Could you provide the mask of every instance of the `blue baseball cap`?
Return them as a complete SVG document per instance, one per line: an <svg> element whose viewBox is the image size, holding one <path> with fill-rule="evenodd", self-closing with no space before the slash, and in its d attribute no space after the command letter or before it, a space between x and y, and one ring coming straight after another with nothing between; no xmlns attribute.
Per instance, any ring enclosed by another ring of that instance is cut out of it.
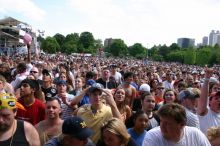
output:
<svg viewBox="0 0 220 146"><path fill-rule="evenodd" d="M64 122L62 126L62 133L65 134L70 135L78 139L82 140L86 139L92 135L93 133L91 129L87 127L87 126L84 120L79 117L75 117L77 116L73 117L70 117L64 120Z"/></svg>
<svg viewBox="0 0 220 146"><path fill-rule="evenodd" d="M67 84L66 81L62 80L58 80L57 82L56 80L56 85L66 85Z"/></svg>

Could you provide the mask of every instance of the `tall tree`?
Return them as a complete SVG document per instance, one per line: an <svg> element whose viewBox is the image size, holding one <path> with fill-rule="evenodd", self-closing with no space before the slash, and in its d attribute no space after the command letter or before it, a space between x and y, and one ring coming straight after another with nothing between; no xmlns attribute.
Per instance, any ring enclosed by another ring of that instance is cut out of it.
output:
<svg viewBox="0 0 220 146"><path fill-rule="evenodd" d="M123 56L127 55L128 51L127 49L127 45L125 44L123 40L119 39L114 39L113 43L111 44L109 48L110 52L111 53L115 56L123 55Z"/></svg>
<svg viewBox="0 0 220 146"><path fill-rule="evenodd" d="M55 38L51 37L48 37L42 42L41 47L45 52L50 53L56 53L57 51L58 49L59 51L60 47L58 43Z"/></svg>
<svg viewBox="0 0 220 146"><path fill-rule="evenodd" d="M94 48L95 44L95 40L92 34L93 33L87 32L83 32L82 34L81 32L79 39L81 45L82 43L82 45L85 50L85 52L90 52L93 51L91 52L95 51L95 46Z"/></svg>
<svg viewBox="0 0 220 146"><path fill-rule="evenodd" d="M53 37L56 39L61 48L62 48L65 38L65 36L59 33L56 33Z"/></svg>
<svg viewBox="0 0 220 146"><path fill-rule="evenodd" d="M135 44L131 46L128 48L129 54L133 56L134 57L138 55L140 56L141 55L146 55L146 48L142 46L143 45L139 43L135 43Z"/></svg>
<svg viewBox="0 0 220 146"><path fill-rule="evenodd" d="M73 53L80 51L78 50L79 38L79 34L77 33L70 33L72 34L68 34L65 38L62 50L60 51L67 53L71 53L75 52Z"/></svg>

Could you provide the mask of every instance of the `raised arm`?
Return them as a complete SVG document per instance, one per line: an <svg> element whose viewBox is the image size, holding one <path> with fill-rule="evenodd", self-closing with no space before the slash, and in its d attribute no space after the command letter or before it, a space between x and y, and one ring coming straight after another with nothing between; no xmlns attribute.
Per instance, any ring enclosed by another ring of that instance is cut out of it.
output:
<svg viewBox="0 0 220 146"><path fill-rule="evenodd" d="M76 97L71 101L70 106L72 106L77 105L80 101L85 95L88 91L90 87L88 87L82 91L78 96L74 96Z"/></svg>
<svg viewBox="0 0 220 146"><path fill-rule="evenodd" d="M213 73L213 70L211 69L206 68L205 73L205 80L203 86L201 88L201 95L199 99L198 100L197 114L201 116L202 116L206 115L208 110L207 108L208 104L209 88L209 80Z"/></svg>
<svg viewBox="0 0 220 146"><path fill-rule="evenodd" d="M111 107L113 117L123 120L121 115L118 109L112 94L111 91L107 90L108 89L103 89L103 92L107 95L106 99L106 103Z"/></svg>

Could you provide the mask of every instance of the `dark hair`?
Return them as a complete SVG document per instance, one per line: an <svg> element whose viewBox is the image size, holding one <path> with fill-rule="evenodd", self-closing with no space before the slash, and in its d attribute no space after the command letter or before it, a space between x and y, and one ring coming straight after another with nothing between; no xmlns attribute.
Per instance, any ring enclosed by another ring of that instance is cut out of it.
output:
<svg viewBox="0 0 220 146"><path fill-rule="evenodd" d="M144 92L141 96L141 100L143 101L144 100L146 96L152 96L152 94L151 93L146 91L147 92Z"/></svg>
<svg viewBox="0 0 220 146"><path fill-rule="evenodd" d="M130 77L133 77L134 74L131 72L126 72L124 75L124 80Z"/></svg>
<svg viewBox="0 0 220 146"><path fill-rule="evenodd" d="M181 123L185 125L187 120L186 114L185 110L183 106L176 103L168 103L170 104L166 104L161 107L158 111L158 113L159 117L163 117L170 118L174 119L177 123Z"/></svg>
<svg viewBox="0 0 220 146"><path fill-rule="evenodd" d="M46 103L52 101L56 100L59 104L61 108L61 102L59 98L53 97L48 97L46 101Z"/></svg>

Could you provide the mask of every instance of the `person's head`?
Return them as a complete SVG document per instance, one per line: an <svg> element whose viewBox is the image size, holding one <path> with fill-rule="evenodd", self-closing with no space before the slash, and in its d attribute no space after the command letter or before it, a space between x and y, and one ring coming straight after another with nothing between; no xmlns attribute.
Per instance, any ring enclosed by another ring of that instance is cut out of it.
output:
<svg viewBox="0 0 220 146"><path fill-rule="evenodd" d="M159 96L163 97L165 90L165 88L162 82L158 83L158 84L156 88L156 93L154 93L158 96Z"/></svg>
<svg viewBox="0 0 220 146"><path fill-rule="evenodd" d="M133 73L131 72L126 72L124 75L124 81L127 83L131 83L133 80Z"/></svg>
<svg viewBox="0 0 220 146"><path fill-rule="evenodd" d="M47 98L46 105L46 114L48 119L53 119L58 118L62 111L61 110L61 102L58 98L54 98L50 97L52 98Z"/></svg>
<svg viewBox="0 0 220 146"><path fill-rule="evenodd" d="M67 81L67 78L66 73L61 72L59 75L59 79L62 80Z"/></svg>
<svg viewBox="0 0 220 146"><path fill-rule="evenodd" d="M123 88L120 88L116 89L116 90L114 94L114 98L117 104L118 101L119 102L121 103L125 101L125 90Z"/></svg>
<svg viewBox="0 0 220 146"><path fill-rule="evenodd" d="M186 82L182 81L178 83L178 92L182 92L181 91L186 89L188 85L187 84Z"/></svg>
<svg viewBox="0 0 220 146"><path fill-rule="evenodd" d="M5 93L1 93L0 96L0 133L5 132L10 129L13 124L17 111L17 108L19 108L24 110L24 107L16 101L16 97L12 95Z"/></svg>
<svg viewBox="0 0 220 146"><path fill-rule="evenodd" d="M83 84L83 78L79 77L77 77L75 81L75 88L77 89L82 88Z"/></svg>
<svg viewBox="0 0 220 146"><path fill-rule="evenodd" d="M210 93L216 92L220 91L220 84L218 83L212 83L214 82L210 83L209 88Z"/></svg>
<svg viewBox="0 0 220 146"><path fill-rule="evenodd" d="M194 83L194 79L192 75L188 74L187 76L187 80L186 80L188 87L192 87L193 83Z"/></svg>
<svg viewBox="0 0 220 146"><path fill-rule="evenodd" d="M143 84L139 87L139 91L140 95L144 94L146 92L150 92L151 90L150 86L147 84Z"/></svg>
<svg viewBox="0 0 220 146"><path fill-rule="evenodd" d="M166 80L168 81L172 81L173 74L171 70L168 70L166 74Z"/></svg>
<svg viewBox="0 0 220 146"><path fill-rule="evenodd" d="M39 90L40 88L40 87L39 83L35 80L30 79L26 79L22 81L20 85L20 93L21 97L24 97L33 95L34 97L35 92Z"/></svg>
<svg viewBox="0 0 220 146"><path fill-rule="evenodd" d="M148 120L149 122L148 115L144 112L146 111L141 110L139 111L138 111L135 113L134 113L132 117L133 117L133 121L134 125L133 127L136 131L143 132L148 126Z"/></svg>
<svg viewBox="0 0 220 146"><path fill-rule="evenodd" d="M151 94L149 93L151 92L147 92L141 95L141 99L142 109L147 113L152 112L154 110L155 106L156 105L154 96Z"/></svg>
<svg viewBox="0 0 220 146"><path fill-rule="evenodd" d="M114 118L107 121L107 122L101 129L101 137L104 142L106 146L126 146L130 138L130 135L128 133L126 128L124 124L120 119Z"/></svg>
<svg viewBox="0 0 220 146"><path fill-rule="evenodd" d="M92 135L92 130L88 128L85 122L79 117L70 117L66 119L65 119L63 124L62 127L62 136L63 136L62 140L62 144L65 146L73 146L71 145L78 146L86 146L87 142L88 142L88 138Z"/></svg>
<svg viewBox="0 0 220 146"><path fill-rule="evenodd" d="M4 89L4 88L6 81L5 77L1 75L0 76L0 90Z"/></svg>
<svg viewBox="0 0 220 146"><path fill-rule="evenodd" d="M181 91L178 95L178 100L183 106L192 111L195 111L197 104L197 98L199 98L199 96L196 96L196 95L192 90L191 88L186 90Z"/></svg>
<svg viewBox="0 0 220 146"><path fill-rule="evenodd" d="M210 142L212 146L219 146L220 144L220 126L216 127L212 127L207 130L207 137Z"/></svg>
<svg viewBox="0 0 220 146"><path fill-rule="evenodd" d="M217 113L220 113L220 91L219 91L215 93L212 93L209 99L209 105L211 110Z"/></svg>
<svg viewBox="0 0 220 146"><path fill-rule="evenodd" d="M58 94L61 93L66 93L67 91L67 82L63 80L58 80L56 83L57 90Z"/></svg>
<svg viewBox="0 0 220 146"><path fill-rule="evenodd" d="M25 63L19 63L17 66L16 70L18 74L23 73L26 71L27 67Z"/></svg>
<svg viewBox="0 0 220 146"><path fill-rule="evenodd" d="M30 72L31 76L32 74L37 80L39 76L39 71L37 67L32 67L31 71Z"/></svg>
<svg viewBox="0 0 220 146"><path fill-rule="evenodd" d="M103 69L102 74L102 78L106 80L108 80L110 78L110 74L109 67L108 69L107 67Z"/></svg>
<svg viewBox="0 0 220 146"><path fill-rule="evenodd" d="M93 106L98 107L103 104L102 102L102 98L101 98L103 86L101 84L97 83L93 84L89 89L89 94L90 102Z"/></svg>
<svg viewBox="0 0 220 146"><path fill-rule="evenodd" d="M52 83L52 77L50 73L47 69L43 69L42 72L42 78L43 82L48 82Z"/></svg>
<svg viewBox="0 0 220 146"><path fill-rule="evenodd" d="M184 107L178 104L174 103L164 104L158 111L158 113L160 120L160 127L162 134L165 139L177 142L180 140L183 130L183 129L186 124L187 119L186 117L186 113Z"/></svg>
<svg viewBox="0 0 220 146"><path fill-rule="evenodd" d="M177 96L176 92L175 91L171 89L167 89L166 91L165 89L164 96L164 102L165 104L170 103L177 102L176 96Z"/></svg>

